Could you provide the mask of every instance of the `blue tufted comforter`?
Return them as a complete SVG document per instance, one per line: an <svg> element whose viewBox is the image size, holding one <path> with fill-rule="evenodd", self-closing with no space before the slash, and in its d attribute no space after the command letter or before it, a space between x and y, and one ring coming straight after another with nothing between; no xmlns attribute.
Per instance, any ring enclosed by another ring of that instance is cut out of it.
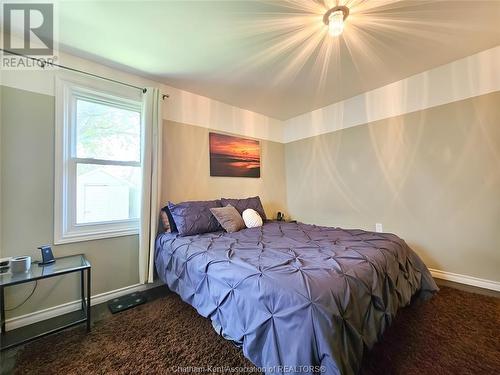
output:
<svg viewBox="0 0 500 375"><path fill-rule="evenodd" d="M255 365L266 368L268 372L312 373L319 369L308 366L322 366L320 371L327 374L354 374L358 371L364 351L378 341L399 308L409 304L413 295L429 296L438 289L427 268L417 255L396 235L292 223L267 222L263 227L247 229L234 233L217 232L185 237L162 232L157 238L155 263L160 278L203 316L209 317L219 333L242 346L243 352ZM282 369L276 366L291 366Z"/></svg>

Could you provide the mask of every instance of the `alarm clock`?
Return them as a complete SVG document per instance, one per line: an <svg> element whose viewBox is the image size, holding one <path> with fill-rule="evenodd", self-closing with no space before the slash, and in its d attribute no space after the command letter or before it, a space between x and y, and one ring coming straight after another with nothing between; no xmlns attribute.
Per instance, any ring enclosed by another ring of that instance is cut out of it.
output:
<svg viewBox="0 0 500 375"><path fill-rule="evenodd" d="M51 247L48 245L44 245L37 248L40 249L42 257L42 261L38 263L40 267L41 266L42 266L54 263L55 261L52 251Z"/></svg>

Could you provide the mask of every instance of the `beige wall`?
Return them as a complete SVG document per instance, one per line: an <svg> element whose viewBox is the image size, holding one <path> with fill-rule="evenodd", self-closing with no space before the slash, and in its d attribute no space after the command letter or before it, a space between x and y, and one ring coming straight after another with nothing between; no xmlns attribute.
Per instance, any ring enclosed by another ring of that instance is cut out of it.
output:
<svg viewBox="0 0 500 375"><path fill-rule="evenodd" d="M36 246L53 243L54 180L54 97L1 86L2 107L1 120L1 189L1 233L0 246L1 256L29 255L37 259L41 258ZM138 283L138 236L127 236L117 238L82 242L52 247L56 256L84 253L92 264L93 274L93 295ZM77 277L71 275L63 277L39 281L36 293L25 305L7 314L8 317L21 315L78 299L79 285ZM6 292L7 307L15 305L26 297L33 285L9 287Z"/></svg>
<svg viewBox="0 0 500 375"><path fill-rule="evenodd" d="M208 136L210 129L168 121L164 121L164 145L163 170L162 201L164 205L169 200L175 202L191 200L217 199L223 197L243 197L259 195L264 206L267 216L275 216L277 211L283 211L286 206L286 196L284 158L284 145L280 143L261 140L261 178L244 178L210 177L209 166L209 141Z"/></svg>
<svg viewBox="0 0 500 375"><path fill-rule="evenodd" d="M0 85L1 109L0 155L1 169L0 190L2 207L0 218L0 256L29 255L39 260L39 252L35 247L53 242L54 183L54 97L12 88ZM286 204L284 164L284 144L261 140L261 179L239 178L209 178L208 147L208 129L200 127L164 121L164 154L163 203L169 199L176 202L191 199L208 199L225 197L242 197L260 194L267 213L273 216L277 210L283 210ZM93 265L93 294L107 292L138 283L138 235L75 243L52 247L56 256L84 253ZM79 288L78 277L72 276L40 281L36 292L25 305L7 314L7 318L17 316L78 299ZM31 291L32 285L8 288L6 295L7 307L13 306L24 299Z"/></svg>
<svg viewBox="0 0 500 375"><path fill-rule="evenodd" d="M293 217L306 222L373 229L376 222L383 223L384 229L402 236L424 259L428 266L446 271L499 281L500 277L500 230L500 92L491 94L290 143L285 145L269 141L261 141L261 179L209 177L208 138L209 129L170 121L164 121L164 146L162 202L260 195L268 215L273 217L278 210L289 211ZM0 256L27 254L38 258L36 247L53 241L54 119L54 97L1 86L0 146L1 176ZM138 246L137 235L117 238L77 243L53 247L57 256L84 252L93 264L93 294L100 293L135 284L138 280ZM69 276L58 280L42 281L33 297L23 306L7 316L16 316L74 300L78 292L78 279ZM15 287L7 295L7 306L14 305L29 293L30 287Z"/></svg>
<svg viewBox="0 0 500 375"><path fill-rule="evenodd" d="M347 227L359 227L374 231L375 222L383 223L385 231L396 233L402 237L421 255L428 266L437 269L492 280L500 282L500 92L470 99L290 143L285 145L288 207L293 217L306 222Z"/></svg>

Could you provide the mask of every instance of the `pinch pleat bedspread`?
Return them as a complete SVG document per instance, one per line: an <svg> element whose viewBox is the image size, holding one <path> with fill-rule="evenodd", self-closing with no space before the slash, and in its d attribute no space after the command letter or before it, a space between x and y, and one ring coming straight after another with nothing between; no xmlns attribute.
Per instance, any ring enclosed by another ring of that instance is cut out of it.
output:
<svg viewBox="0 0 500 375"><path fill-rule="evenodd" d="M247 229L234 233L217 232L185 237L167 233L159 234L156 244L156 266L159 277L186 302L192 305L202 316L210 318L216 330L225 337L242 346L244 355L257 366L268 368L268 372L279 372L278 366L292 366L295 373L313 373L311 366L323 366L322 371L326 374L357 374L364 351L378 341L399 308L409 304L413 295L420 291L420 296L429 296L438 289L427 268L417 255L396 235L292 223L268 222L263 227Z"/></svg>

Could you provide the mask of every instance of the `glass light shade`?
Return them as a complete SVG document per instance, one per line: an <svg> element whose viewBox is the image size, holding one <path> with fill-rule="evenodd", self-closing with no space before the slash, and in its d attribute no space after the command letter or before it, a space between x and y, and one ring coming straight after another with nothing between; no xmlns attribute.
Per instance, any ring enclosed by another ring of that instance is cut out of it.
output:
<svg viewBox="0 0 500 375"><path fill-rule="evenodd" d="M339 11L332 12L329 17L329 24L328 22L329 34L332 36L338 36L343 32L344 28L344 14L341 10L337 10Z"/></svg>

